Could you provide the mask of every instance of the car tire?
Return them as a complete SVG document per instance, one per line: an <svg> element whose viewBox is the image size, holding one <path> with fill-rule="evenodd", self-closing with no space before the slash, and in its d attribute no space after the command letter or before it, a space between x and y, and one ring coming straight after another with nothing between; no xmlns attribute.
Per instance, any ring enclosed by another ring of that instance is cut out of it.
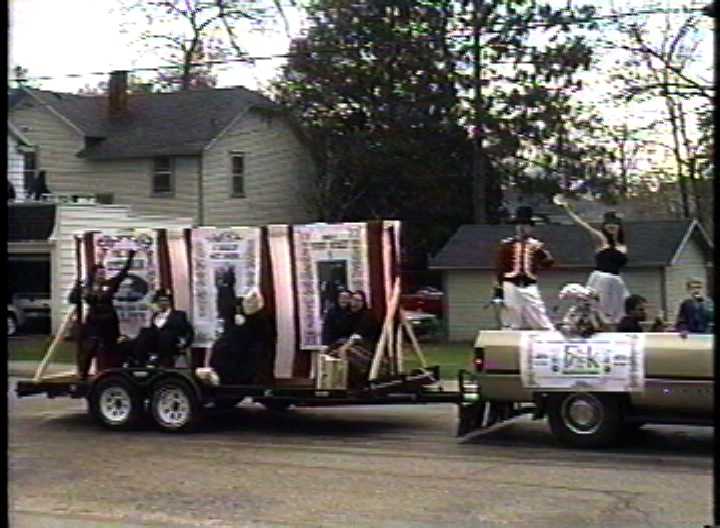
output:
<svg viewBox="0 0 720 528"><path fill-rule="evenodd" d="M7 336L13 336L17 334L18 328L18 324L17 319L15 315L10 312L7 316Z"/></svg>
<svg viewBox="0 0 720 528"><path fill-rule="evenodd" d="M145 409L144 402L139 390L122 377L112 376L101 380L94 386L88 399L90 414L104 427L114 430L126 430L135 428L142 422L145 416Z"/></svg>
<svg viewBox="0 0 720 528"><path fill-rule="evenodd" d="M582 448L589 448L610 447L618 442L622 428L622 416L620 400L614 395L602 393L559 393L550 395L547 403L549 424L553 435L566 445Z"/></svg>
<svg viewBox="0 0 720 528"><path fill-rule="evenodd" d="M150 400L150 410L152 418L161 431L174 433L183 432L191 432L197 429L203 419L203 407L192 386L186 381L179 379L167 379L157 383L153 388Z"/></svg>

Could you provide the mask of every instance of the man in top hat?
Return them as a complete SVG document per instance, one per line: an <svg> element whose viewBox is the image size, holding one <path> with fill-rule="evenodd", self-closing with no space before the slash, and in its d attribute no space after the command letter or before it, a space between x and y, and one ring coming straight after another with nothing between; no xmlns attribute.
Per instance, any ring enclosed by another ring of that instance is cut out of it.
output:
<svg viewBox="0 0 720 528"><path fill-rule="evenodd" d="M191 345L194 338L194 330L188 320L186 312L174 309L172 293L168 290L161 289L155 293L153 301L158 309L152 313L149 327L142 329L135 342L135 356L139 359L141 364L145 364L145 359L149 356L151 362L164 367L172 367L178 351Z"/></svg>
<svg viewBox="0 0 720 528"><path fill-rule="evenodd" d="M547 315L545 306L537 286L538 269L551 267L553 259L540 240L531 236L533 221L532 207L522 206L517 209L514 221L516 228L515 236L503 239L498 248L496 268L497 272L496 296L503 296L505 308L503 312L503 326L513 329L530 329L555 330Z"/></svg>

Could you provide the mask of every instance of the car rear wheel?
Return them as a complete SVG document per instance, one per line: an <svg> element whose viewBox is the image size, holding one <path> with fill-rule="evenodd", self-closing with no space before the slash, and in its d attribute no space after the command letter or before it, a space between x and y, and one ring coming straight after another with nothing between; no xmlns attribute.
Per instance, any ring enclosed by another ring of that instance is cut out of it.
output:
<svg viewBox="0 0 720 528"><path fill-rule="evenodd" d="M189 432L196 429L202 420L202 405L190 384L180 379L169 379L160 382L153 388L150 406L151 414L157 426L162 430L168 432Z"/></svg>
<svg viewBox="0 0 720 528"><path fill-rule="evenodd" d="M595 393L563 393L551 395L548 402L548 418L552 432L562 443L575 447L588 448L607 447L613 445L618 441L622 427L621 405L617 397L611 394Z"/></svg>

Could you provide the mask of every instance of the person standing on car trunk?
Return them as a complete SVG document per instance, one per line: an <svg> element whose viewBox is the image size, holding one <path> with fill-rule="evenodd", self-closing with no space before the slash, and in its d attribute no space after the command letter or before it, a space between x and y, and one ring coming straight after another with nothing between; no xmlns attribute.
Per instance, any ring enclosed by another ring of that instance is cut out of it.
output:
<svg viewBox="0 0 720 528"><path fill-rule="evenodd" d="M130 250L124 266L114 278L106 279L106 268L101 264L96 264L92 268L84 286L77 284L70 295L69 301L73 304L78 304L83 300L88 306L88 311L84 322L80 327L78 338L78 356L77 360L78 372L81 379L87 379L93 357L97 358L97 372L110 368L122 366L124 359L117 351L117 341L120 336L119 323L119 318L113 304L114 298L121 284L127 277L136 251Z"/></svg>
<svg viewBox="0 0 720 528"><path fill-rule="evenodd" d="M514 221L516 228L515 236L504 239L500 242L497 254L496 266L497 276L496 295L503 298L504 308L502 313L503 327L515 330L524 329L555 330L547 314L546 309L537 285L538 269L552 267L553 259L540 240L531 236L533 223L532 217L532 207L522 206L517 209Z"/></svg>

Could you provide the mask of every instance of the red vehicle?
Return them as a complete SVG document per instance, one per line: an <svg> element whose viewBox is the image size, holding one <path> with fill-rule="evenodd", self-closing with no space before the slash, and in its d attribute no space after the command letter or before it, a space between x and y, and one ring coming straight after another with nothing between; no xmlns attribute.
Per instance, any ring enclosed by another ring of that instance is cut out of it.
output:
<svg viewBox="0 0 720 528"><path fill-rule="evenodd" d="M435 315L441 318L443 314L443 292L431 287L426 287L418 290L412 294L402 294L400 298L400 303L403 309L407 311L412 311L430 313Z"/></svg>

